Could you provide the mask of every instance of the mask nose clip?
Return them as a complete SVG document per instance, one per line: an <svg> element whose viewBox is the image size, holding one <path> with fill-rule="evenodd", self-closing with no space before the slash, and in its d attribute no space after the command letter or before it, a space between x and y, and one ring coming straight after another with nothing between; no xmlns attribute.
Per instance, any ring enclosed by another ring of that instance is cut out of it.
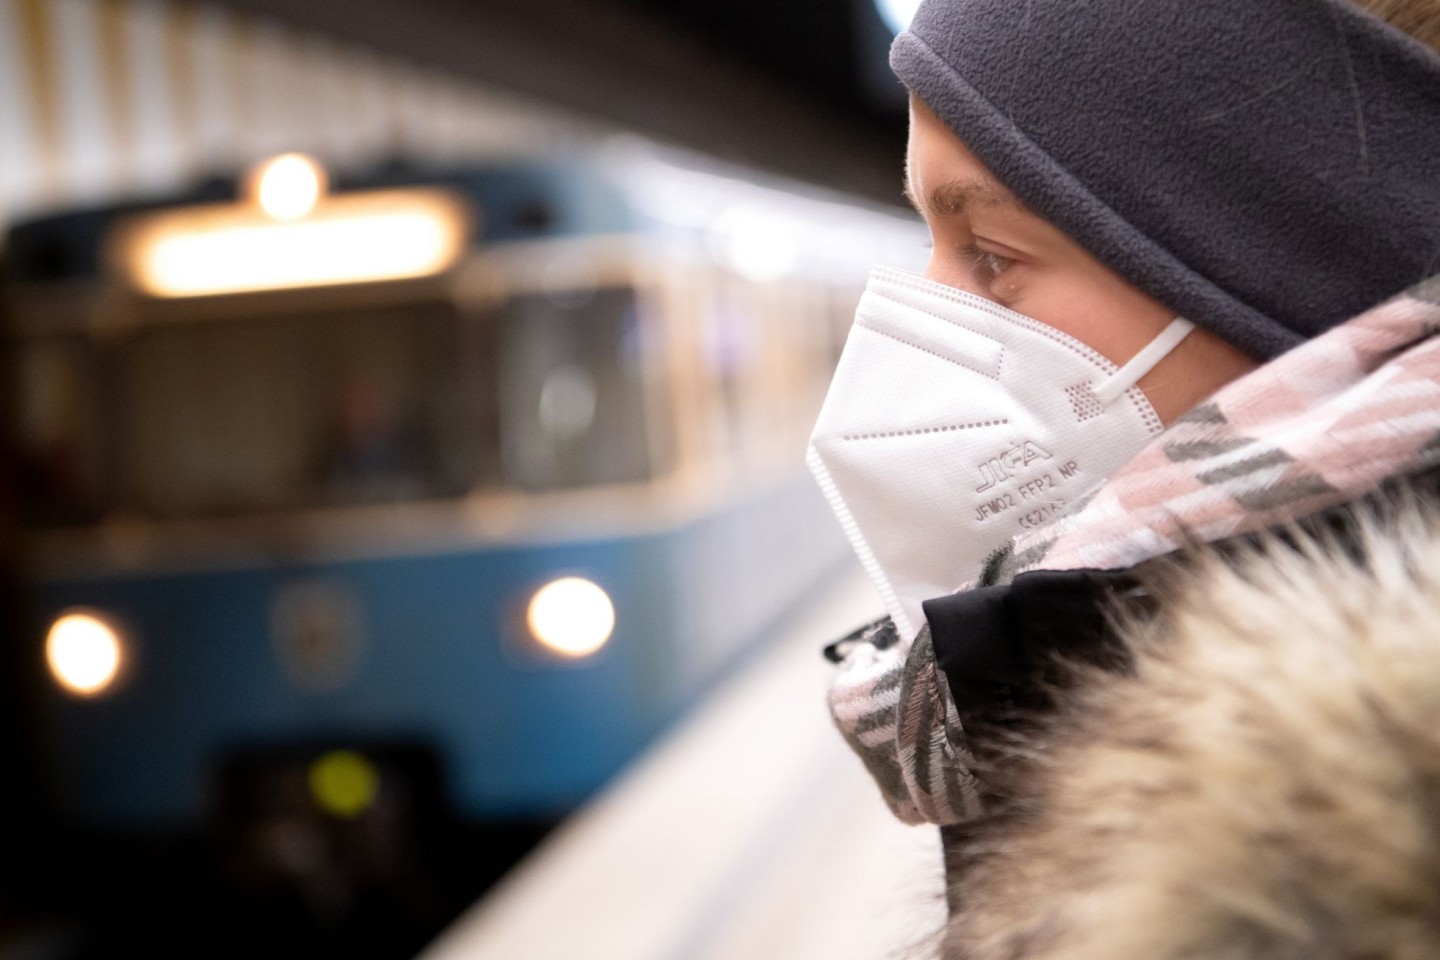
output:
<svg viewBox="0 0 1440 960"><path fill-rule="evenodd" d="M1093 388L1093 395L1103 406L1107 406L1124 394L1174 350L1194 328L1194 324L1177 316L1167 327L1112 375Z"/></svg>

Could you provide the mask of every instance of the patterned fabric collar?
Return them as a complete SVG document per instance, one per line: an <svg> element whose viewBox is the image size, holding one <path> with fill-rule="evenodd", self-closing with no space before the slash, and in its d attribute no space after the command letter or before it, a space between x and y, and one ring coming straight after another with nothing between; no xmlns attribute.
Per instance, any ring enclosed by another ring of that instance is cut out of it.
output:
<svg viewBox="0 0 1440 960"><path fill-rule="evenodd" d="M1439 276L1293 350L1221 390L1212 399L1179 419L1082 505L1049 526L1015 539L1012 570L1123 569L1179 548L1184 542L1208 542L1260 530L1361 496L1388 477L1419 470L1440 461L1440 299Z"/></svg>
<svg viewBox="0 0 1440 960"><path fill-rule="evenodd" d="M1119 569L1172 551L1185 543L1242 535L1359 498L1388 478L1440 464L1440 280L1440 276L1285 354L1220 391L1210 401L1180 419L1091 496L1046 528L1018 539L990 573L1001 583L1026 570ZM960 720L943 673L937 667L928 627L912 642L899 639L887 619L833 646L840 665L828 695L836 727L868 767L894 813L905 822L956 823L979 813L980 797Z"/></svg>

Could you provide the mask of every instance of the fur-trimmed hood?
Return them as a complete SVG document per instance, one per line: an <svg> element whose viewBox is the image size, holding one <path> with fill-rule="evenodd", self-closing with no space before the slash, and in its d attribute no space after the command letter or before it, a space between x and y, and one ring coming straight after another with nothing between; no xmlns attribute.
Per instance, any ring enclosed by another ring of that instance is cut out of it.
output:
<svg viewBox="0 0 1440 960"><path fill-rule="evenodd" d="M1405 507L1370 510L1344 534L1287 531L1224 555L1208 548L1161 562L1143 577L1160 599L1155 617L1123 624L1117 632L1128 670L1082 669L1037 727L1011 738L985 778L1000 799L984 817L948 831L954 913L943 943L946 960L1276 960L1440 958L1440 513L1407 495Z"/></svg>

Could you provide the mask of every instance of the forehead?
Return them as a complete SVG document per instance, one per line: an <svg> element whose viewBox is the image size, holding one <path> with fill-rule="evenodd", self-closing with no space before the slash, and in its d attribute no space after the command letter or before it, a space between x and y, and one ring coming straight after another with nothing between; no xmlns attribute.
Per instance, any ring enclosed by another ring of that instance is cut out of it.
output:
<svg viewBox="0 0 1440 960"><path fill-rule="evenodd" d="M911 118L906 167L906 193L917 207L924 207L941 214L954 214L978 207L1022 206L1012 193L1001 184L945 123L922 103L911 97Z"/></svg>

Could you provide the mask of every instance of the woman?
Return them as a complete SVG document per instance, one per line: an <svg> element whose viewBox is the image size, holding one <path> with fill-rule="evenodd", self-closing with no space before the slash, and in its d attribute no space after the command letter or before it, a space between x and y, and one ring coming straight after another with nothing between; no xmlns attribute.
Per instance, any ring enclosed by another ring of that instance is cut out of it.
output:
<svg viewBox="0 0 1440 960"><path fill-rule="evenodd" d="M930 227L935 247L924 279L876 271L812 442L811 463L892 615L830 648L840 667L830 699L836 722L902 820L941 824L951 885L946 957L1411 957L1440 955L1440 549L1432 503L1440 496L1440 270L1440 7L1436 0L928 0L892 50L892 66L913 94L906 190Z"/></svg>

